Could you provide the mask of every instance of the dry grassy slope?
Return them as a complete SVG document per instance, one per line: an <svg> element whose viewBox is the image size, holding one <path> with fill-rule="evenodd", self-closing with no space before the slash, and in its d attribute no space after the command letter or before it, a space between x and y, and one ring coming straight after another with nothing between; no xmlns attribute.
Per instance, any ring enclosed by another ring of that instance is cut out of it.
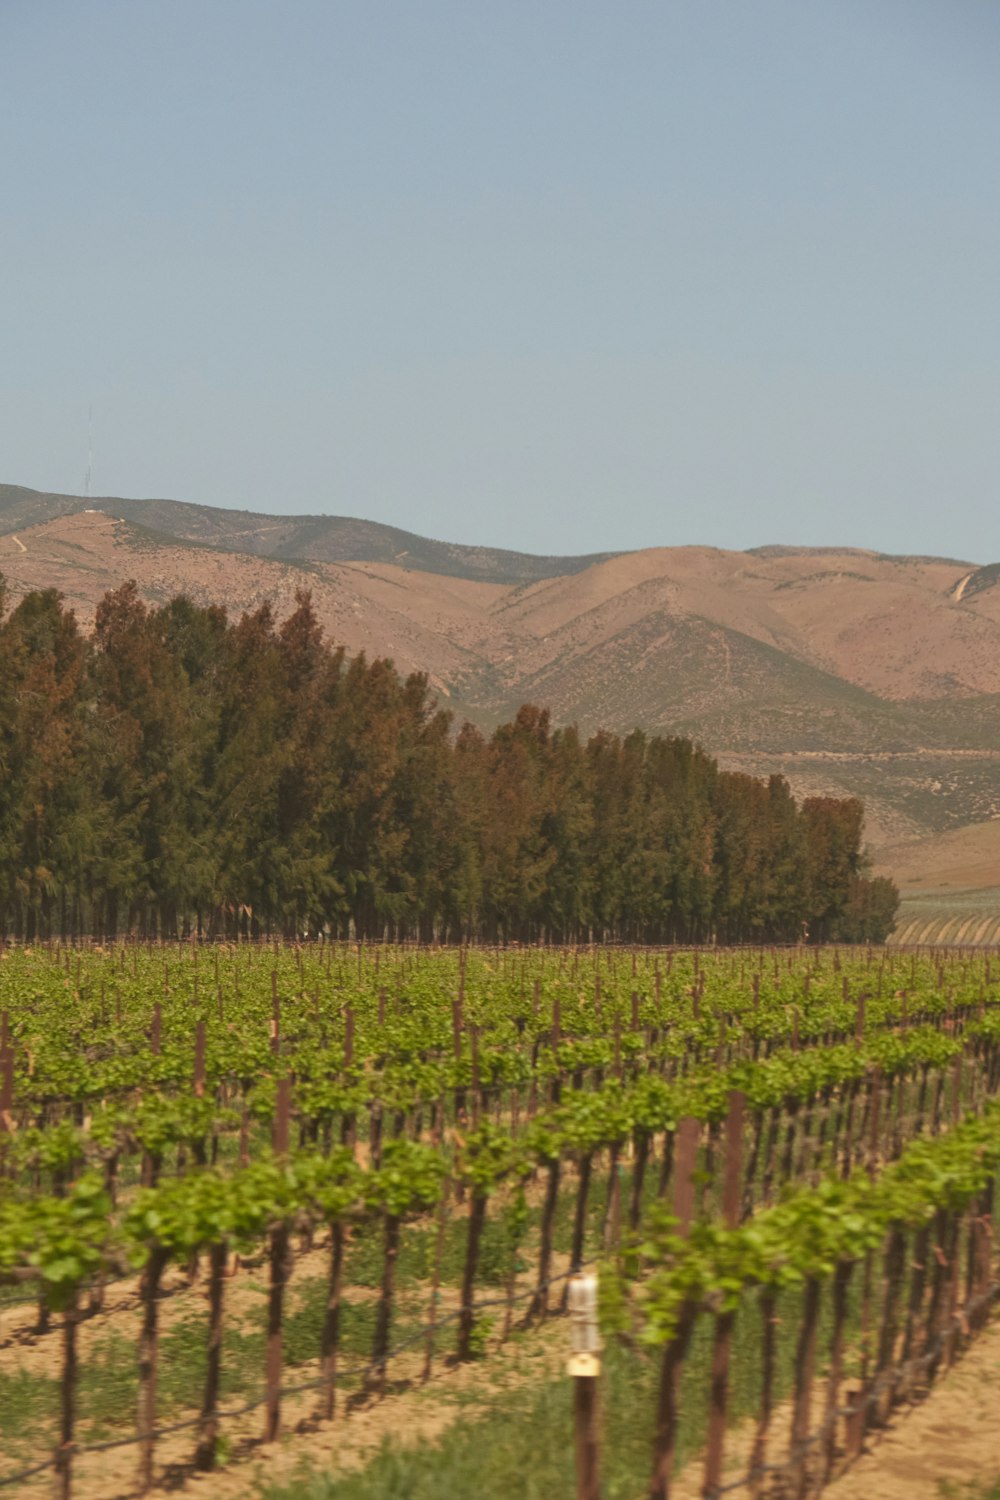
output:
<svg viewBox="0 0 1000 1500"><path fill-rule="evenodd" d="M353 652L392 656L402 671L427 670L437 689L447 696L449 681L470 668L470 649L463 641L474 641L480 627L482 604L503 587L423 574L408 574L384 565L362 563L302 565L151 539L146 533L97 512L68 516L0 538L0 569L13 596L34 588L57 587L87 629L92 624L95 607L104 592L134 578L144 598L158 604L183 591L199 604L223 603L235 617L268 599L279 619L293 611L297 590L310 589L326 634Z"/></svg>
<svg viewBox="0 0 1000 1500"><path fill-rule="evenodd" d="M89 508L144 529L160 541L171 540L289 561L347 562L352 561L392 562L442 575L512 583L568 574L584 569L608 554L571 557L541 557L497 549L438 542L400 529L357 518L310 514L288 516L217 508L162 499L92 498L40 492L18 486L0 484L0 534L15 533Z"/></svg>
<svg viewBox="0 0 1000 1500"><path fill-rule="evenodd" d="M938 559L889 557L847 549L766 548L747 554L697 547L657 549L596 559L533 559L409 539L414 545L384 556L405 534L359 522L313 518L256 517L164 502L107 502L124 511L139 509L160 531L80 507L79 500L0 488L0 568L13 594L48 585L60 588L86 625L102 592L133 576L151 602L185 591L199 602L223 602L235 615L269 597L279 617L292 609L297 588L309 587L328 635L351 650L391 656L403 671L421 669L456 710L489 725L529 697L549 705L557 722L692 733L729 764L760 774L781 770L799 793L861 794L869 805L869 835L878 846L918 841L913 860L933 860L934 838L962 825L1000 817L1000 569ZM261 554L300 548L298 560ZM340 560L301 554L339 549ZM375 553L371 559L342 556L350 550Z"/></svg>
<svg viewBox="0 0 1000 1500"><path fill-rule="evenodd" d="M898 883L903 897L893 942L933 945L958 944L991 947L1000 946L1000 819L951 830L945 834L879 849L875 867L877 872L891 875Z"/></svg>
<svg viewBox="0 0 1000 1500"><path fill-rule="evenodd" d="M1000 819L966 826L937 836L883 847L879 852L875 868L881 873L891 870L904 895L944 896L955 891L985 890L1000 886Z"/></svg>

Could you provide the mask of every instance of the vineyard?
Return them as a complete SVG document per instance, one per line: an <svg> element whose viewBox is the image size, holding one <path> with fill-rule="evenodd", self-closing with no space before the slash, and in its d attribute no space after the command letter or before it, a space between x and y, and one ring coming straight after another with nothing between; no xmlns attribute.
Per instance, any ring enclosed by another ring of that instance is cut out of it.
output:
<svg viewBox="0 0 1000 1500"><path fill-rule="evenodd" d="M911 895L901 906L895 931L890 941L901 946L924 945L964 947L996 947L1000 938L1000 893L995 887L984 890L960 891L922 896Z"/></svg>
<svg viewBox="0 0 1000 1500"><path fill-rule="evenodd" d="M554 1494L814 1496L853 1459L894 1408L921 1395L985 1323L995 1291L989 1223L1000 1156L1000 965L984 951L807 948L698 950L429 948L357 944L62 947L7 950L0 962L0 1487L18 1495L143 1493L243 1459L292 1430L349 1430L356 1413L431 1381L443 1369L477 1367L485 1379L519 1338L565 1353L568 1335L552 1340L581 1267L598 1270L606 1376L604 1485L592 1474L574 1491L574 1430L568 1392ZM125 1452L129 1479L110 1490L109 1465ZM635 1441L611 1441L624 1406ZM626 1367L635 1373L617 1407L612 1387Z"/></svg>

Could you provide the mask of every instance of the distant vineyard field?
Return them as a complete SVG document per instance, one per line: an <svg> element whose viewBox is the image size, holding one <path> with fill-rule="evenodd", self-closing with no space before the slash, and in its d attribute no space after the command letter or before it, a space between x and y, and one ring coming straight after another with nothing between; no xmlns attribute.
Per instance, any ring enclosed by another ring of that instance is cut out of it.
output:
<svg viewBox="0 0 1000 1500"><path fill-rule="evenodd" d="M901 903L895 930L888 941L894 945L965 945L981 947L1000 946L1000 886L982 890L949 894L935 893L924 896L906 896Z"/></svg>

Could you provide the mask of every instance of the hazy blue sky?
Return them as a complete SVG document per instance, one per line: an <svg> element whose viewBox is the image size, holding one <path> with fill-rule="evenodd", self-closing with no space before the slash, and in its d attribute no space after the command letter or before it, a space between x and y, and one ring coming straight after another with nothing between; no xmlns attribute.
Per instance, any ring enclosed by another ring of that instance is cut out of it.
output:
<svg viewBox="0 0 1000 1500"><path fill-rule="evenodd" d="M359 514L432 535L549 552L700 542L735 547L782 540L1000 559L1000 2L991 0L326 0L0 0L0 480L76 492L86 469L88 405L95 409L94 493L167 496L250 508Z"/></svg>

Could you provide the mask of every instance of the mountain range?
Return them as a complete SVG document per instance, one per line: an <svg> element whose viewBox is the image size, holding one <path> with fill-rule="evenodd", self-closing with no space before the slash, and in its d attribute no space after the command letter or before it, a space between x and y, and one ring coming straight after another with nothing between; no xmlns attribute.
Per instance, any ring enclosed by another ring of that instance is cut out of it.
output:
<svg viewBox="0 0 1000 1500"><path fill-rule="evenodd" d="M425 671L445 706L487 728L528 700L547 705L557 722L576 722L582 731L640 728L695 736L726 765L759 774L781 771L799 794L860 795L867 805L867 834L879 870L897 875L910 892L1000 886L1000 564L829 547L764 546L743 552L693 546L556 558L441 542L367 520L319 515L271 515L162 500L83 498L0 484L0 569L12 599L33 588L58 587L86 629L103 592L133 578L150 603L181 593L240 612L269 599L279 617L291 611L297 591L308 587L326 632L349 650L391 657L402 671Z"/></svg>

